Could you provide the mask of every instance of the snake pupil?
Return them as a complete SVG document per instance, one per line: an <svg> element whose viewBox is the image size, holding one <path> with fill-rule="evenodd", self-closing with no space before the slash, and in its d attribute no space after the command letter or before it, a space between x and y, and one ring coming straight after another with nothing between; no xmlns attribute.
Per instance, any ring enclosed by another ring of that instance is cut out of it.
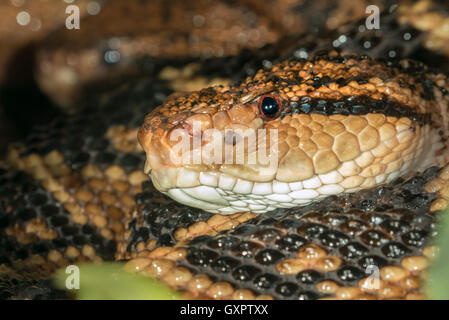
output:
<svg viewBox="0 0 449 320"><path fill-rule="evenodd" d="M278 101L275 97L267 95L266 96L262 96L259 107L260 108L260 112L267 118L275 118L278 114L280 110L280 107Z"/></svg>

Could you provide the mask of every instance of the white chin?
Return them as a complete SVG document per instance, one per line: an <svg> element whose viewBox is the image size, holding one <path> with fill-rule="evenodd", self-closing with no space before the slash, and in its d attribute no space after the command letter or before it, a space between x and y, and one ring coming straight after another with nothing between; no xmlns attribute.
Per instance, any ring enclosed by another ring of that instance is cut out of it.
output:
<svg viewBox="0 0 449 320"><path fill-rule="evenodd" d="M221 213L220 209L229 205L228 201L223 198L216 190L217 189L207 186L199 186L191 188L178 188L170 189L164 193L176 201L186 205L194 207L213 213ZM234 211L229 213L230 214L238 211Z"/></svg>

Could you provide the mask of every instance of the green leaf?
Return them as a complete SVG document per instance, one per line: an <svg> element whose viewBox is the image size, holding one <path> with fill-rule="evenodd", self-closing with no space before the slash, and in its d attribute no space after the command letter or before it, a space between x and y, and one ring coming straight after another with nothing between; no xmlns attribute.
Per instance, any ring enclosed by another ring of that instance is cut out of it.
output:
<svg viewBox="0 0 449 320"><path fill-rule="evenodd" d="M438 236L435 243L440 249L438 257L431 267L427 284L427 288L430 299L449 300L449 211L445 211L440 213L441 220L438 229Z"/></svg>
<svg viewBox="0 0 449 320"><path fill-rule="evenodd" d="M162 283L154 279L135 273L131 273L123 270L123 264L119 263L104 263L100 264L85 264L79 265L79 289L70 289L69 291L74 292L79 300L170 300L179 299L178 294ZM74 277L74 271L67 273L65 268L58 270L56 277L56 286L67 291L66 282L69 277L69 283L72 275Z"/></svg>

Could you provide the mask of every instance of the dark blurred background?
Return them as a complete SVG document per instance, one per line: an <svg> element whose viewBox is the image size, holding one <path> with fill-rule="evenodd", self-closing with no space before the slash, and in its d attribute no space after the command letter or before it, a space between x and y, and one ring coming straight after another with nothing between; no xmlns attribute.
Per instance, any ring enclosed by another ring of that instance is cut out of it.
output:
<svg viewBox="0 0 449 320"><path fill-rule="evenodd" d="M339 1L317 0L126 0L1 0L0 5L0 138L0 155L4 153L9 142L24 138L35 124L47 122L58 114L72 114L78 112L86 103L87 97L111 89L113 85L141 75L152 77L156 75L165 79L178 80L173 89L180 90L195 89L199 86L211 84L200 82L193 86L181 82L197 69L198 64L189 65L190 69L176 70L171 66L186 65L186 61L198 62L207 59L224 59L277 42L286 37L304 34L318 34L324 30L332 30L345 23L365 16L366 5L375 4L381 8L389 1L373 0L343 0ZM75 23L79 9L80 29L67 29L66 22ZM216 69L223 69L219 62ZM75 6L77 11L67 10Z"/></svg>

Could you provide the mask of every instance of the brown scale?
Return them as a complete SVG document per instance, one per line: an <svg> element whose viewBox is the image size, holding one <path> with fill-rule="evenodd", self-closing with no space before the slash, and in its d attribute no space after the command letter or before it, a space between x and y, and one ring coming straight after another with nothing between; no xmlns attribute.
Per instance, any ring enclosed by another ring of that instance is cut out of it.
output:
<svg viewBox="0 0 449 320"><path fill-rule="evenodd" d="M140 242L143 233L154 239L161 237L149 231L155 218L158 226L167 225L173 213L160 214L159 209L151 207L153 190L149 184L144 187L144 193L135 219L142 220L141 224L130 224L132 232L129 237L128 255L136 257L125 265L127 270L140 272L145 275L158 277L171 286L186 294L187 298L249 299L423 299L422 282L427 268L438 252L438 248L430 244L430 238L436 236L435 223L437 219L435 211L446 208L449 171L447 166L441 170L437 168L430 168L423 173L407 180L399 179L389 185L355 194L330 197L321 202L304 207L278 210L268 215L260 215L248 221L243 221L229 230L210 234L210 228L203 227L203 231L187 243L182 239L174 241L177 230L189 229L212 220L215 216L205 215L199 218L204 222L193 223L182 219L170 229L166 227L163 233L173 238L171 243L158 243L153 250L133 245ZM368 265L376 266L379 271L380 279L376 288L366 271ZM188 208L192 215L199 214L199 209Z"/></svg>

